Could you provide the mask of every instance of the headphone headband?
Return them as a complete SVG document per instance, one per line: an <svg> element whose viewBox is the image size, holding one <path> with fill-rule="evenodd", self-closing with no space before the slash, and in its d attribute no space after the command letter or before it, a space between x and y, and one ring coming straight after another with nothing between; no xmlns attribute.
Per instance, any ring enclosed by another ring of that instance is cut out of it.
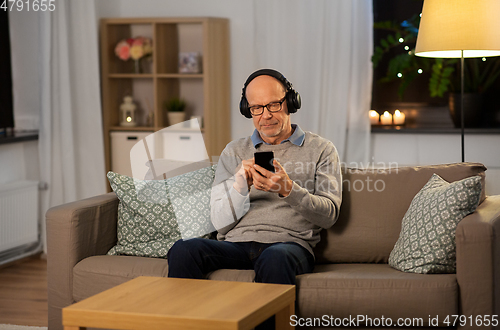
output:
<svg viewBox="0 0 500 330"><path fill-rule="evenodd" d="M301 103L300 94L293 89L293 85L279 72L275 70L271 69L260 69L251 74L247 79L244 85L242 90L242 94L240 104L240 112L247 118L252 118L249 108L248 102L246 98L246 89L250 82L254 79L259 76L265 75L273 77L282 83L286 90L286 94L285 96L289 113L295 113L301 107Z"/></svg>
<svg viewBox="0 0 500 330"><path fill-rule="evenodd" d="M271 69L260 69L251 74L247 79L244 85L244 89L246 92L246 88L250 82L254 79L259 76L265 75L273 77L281 82L284 86L286 90L292 88L292 84L279 72L275 70Z"/></svg>

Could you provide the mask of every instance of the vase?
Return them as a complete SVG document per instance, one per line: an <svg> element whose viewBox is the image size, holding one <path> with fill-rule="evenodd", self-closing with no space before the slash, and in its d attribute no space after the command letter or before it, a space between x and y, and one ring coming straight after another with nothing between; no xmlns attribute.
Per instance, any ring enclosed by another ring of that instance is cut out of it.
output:
<svg viewBox="0 0 500 330"><path fill-rule="evenodd" d="M175 112L171 111L173 112L168 112L168 118L170 127L172 125L174 125L183 122L185 119L185 111Z"/></svg>
<svg viewBox="0 0 500 330"><path fill-rule="evenodd" d="M134 59L134 70L136 74L140 74L141 72L141 66L140 59L136 59L135 61Z"/></svg>
<svg viewBox="0 0 500 330"><path fill-rule="evenodd" d="M482 121L483 113L483 95L478 93L464 93L464 103L463 107L464 115L464 127L471 128L480 127ZM450 93L449 98L449 103L450 115L454 124L455 128L461 128L461 93Z"/></svg>

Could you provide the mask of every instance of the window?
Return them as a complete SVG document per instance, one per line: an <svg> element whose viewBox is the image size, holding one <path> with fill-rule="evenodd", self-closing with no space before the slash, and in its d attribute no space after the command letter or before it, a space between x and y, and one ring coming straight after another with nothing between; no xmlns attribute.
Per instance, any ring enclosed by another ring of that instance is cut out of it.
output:
<svg viewBox="0 0 500 330"><path fill-rule="evenodd" d="M405 90L403 98L399 99L398 92L400 84L399 78L389 82L381 82L380 80L385 77L388 69L389 59L406 52L415 48L416 41L408 42L404 41L400 46L394 47L387 53L383 57L378 66L374 69L373 78L372 101L372 108L381 109L396 103L404 102L413 103L428 103L446 105L446 100L443 98L431 98L428 90L429 72L424 72L412 81ZM392 21L399 24L415 15L420 14L423 6L423 0L410 0L406 1L394 0L373 0L374 22ZM395 32L387 30L374 28L374 45L379 46L380 40Z"/></svg>
<svg viewBox="0 0 500 330"><path fill-rule="evenodd" d="M6 133L6 128L14 128L13 105L12 78L11 69L11 53L9 31L8 11L0 11L0 45L2 45L0 48L0 134Z"/></svg>
<svg viewBox="0 0 500 330"><path fill-rule="evenodd" d="M441 97L432 97L429 88L432 69L435 59L416 58L411 52L415 49L416 37L399 38L395 32L411 31L413 36L418 30L419 18L423 5L424 0L373 0L373 10L375 26L374 31L374 49L375 59L380 59L376 67L374 64L372 95L372 108L381 114L385 111L392 113L397 109L401 109L406 115L406 128L420 128L437 127L442 128L453 127L449 106L449 92L460 93L459 66L459 60L457 60L452 78L452 87ZM477 123L470 123L470 127L483 128L500 127L500 103L497 96L500 89L500 78L498 78L488 90L480 93L482 101L478 111L474 111ZM401 97L400 87L405 78L416 76L410 83L406 85ZM376 49L379 45L379 52L384 48L383 56L379 57ZM378 24L381 22L394 22L390 25ZM392 64L392 71L388 73L390 59ZM500 61L496 58L491 58L487 61ZM388 76L390 81L380 81ZM466 58L466 71L468 61L474 61ZM467 86L464 92L468 93Z"/></svg>

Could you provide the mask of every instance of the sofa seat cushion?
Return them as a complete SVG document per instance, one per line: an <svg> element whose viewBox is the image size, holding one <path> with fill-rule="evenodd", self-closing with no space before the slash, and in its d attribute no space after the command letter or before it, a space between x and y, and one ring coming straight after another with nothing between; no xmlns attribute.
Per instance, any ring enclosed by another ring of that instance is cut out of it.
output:
<svg viewBox="0 0 500 330"><path fill-rule="evenodd" d="M131 256L123 256L101 255L87 258L79 262L73 269L73 299L77 302L118 285L135 278L139 276L145 276L168 277L168 260L159 258L150 258ZM207 278L211 280L249 282L254 282L255 272L252 270L242 270L223 269L208 273Z"/></svg>
<svg viewBox="0 0 500 330"><path fill-rule="evenodd" d="M430 317L438 315L441 322L448 315L458 315L458 286L455 274L422 274L406 273L393 269L387 264L326 264L316 266L313 273L297 276L298 309L297 313L303 317L321 317L325 315L341 318L355 317L362 315L372 318L391 318L394 323L399 318L422 318L426 326Z"/></svg>
<svg viewBox="0 0 500 330"><path fill-rule="evenodd" d="M73 269L73 299L77 302L135 278L139 276L144 276L167 277L168 273L168 263L167 259L129 256L121 256L101 255L99 256L94 256L81 260Z"/></svg>
<svg viewBox="0 0 500 330"><path fill-rule="evenodd" d="M225 269L221 269L210 273L207 276L208 279L213 280L226 281L249 282L254 282L255 274L254 270L247 270Z"/></svg>

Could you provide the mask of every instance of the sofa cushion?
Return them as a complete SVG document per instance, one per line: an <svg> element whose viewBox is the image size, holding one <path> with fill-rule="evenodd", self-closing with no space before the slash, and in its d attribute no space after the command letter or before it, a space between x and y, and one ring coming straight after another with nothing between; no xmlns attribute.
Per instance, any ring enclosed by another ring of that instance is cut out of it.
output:
<svg viewBox="0 0 500 330"><path fill-rule="evenodd" d="M254 282L255 274L254 270L247 270L225 269L221 269L210 273L207 276L208 279L213 280L227 281L248 282Z"/></svg>
<svg viewBox="0 0 500 330"><path fill-rule="evenodd" d="M431 275L404 273L392 268L387 264L331 264L329 265L316 265L314 272L309 274L304 274L297 277L298 308L297 313L309 317L321 317L325 315L331 315L338 318L346 318L362 315L372 318L391 318L395 324L397 318L422 318L427 325L429 317L439 316L439 320L443 320L448 315L458 315L458 286L455 274L435 274Z"/></svg>
<svg viewBox="0 0 500 330"><path fill-rule="evenodd" d="M304 274L297 277L297 293L298 315L309 317L320 317L327 315L344 318L356 311L356 315L366 315L372 318L390 317L395 320L400 317L416 317L428 320L429 315L443 320L446 315L456 315L458 311L458 287L455 274L443 274L429 275L406 273L396 270L385 264L331 264L329 265L316 265L314 272L310 274ZM106 256L89 257L79 262L73 269L73 300L79 301L139 276L151 276L166 277L168 273L168 264L166 259L125 256ZM240 281L251 282L254 278L254 270L233 270L223 269L210 273L208 278L212 280Z"/></svg>
<svg viewBox="0 0 500 330"><path fill-rule="evenodd" d="M338 221L329 229L321 231L321 240L314 250L317 263L353 263L357 262L378 263L387 263L391 251L399 236L402 220L413 198L431 177L435 173L449 182L457 181L471 176L480 175L483 188L485 167L478 163L457 163L431 166L413 167L399 167L395 165L386 169L363 169L343 168L343 199ZM480 200L484 200L484 188Z"/></svg>
<svg viewBox="0 0 500 330"><path fill-rule="evenodd" d="M123 256L101 255L86 258L79 262L73 269L73 299L77 302L118 285L135 278L139 276L145 276L168 277L168 262L166 259L131 256ZM255 275L254 270L242 270L222 269L207 274L207 278L214 280L247 282L253 282Z"/></svg>
<svg viewBox="0 0 500 330"><path fill-rule="evenodd" d="M130 256L121 256L101 255L85 258L73 267L73 299L77 302L118 285L140 276L168 277L168 261L165 259Z"/></svg>
<svg viewBox="0 0 500 330"><path fill-rule="evenodd" d="M118 255L166 257L169 249L181 236L168 195L166 187L166 180L139 180L112 172L108 172L107 177L113 190L119 198L117 232L117 244L107 253L111 255Z"/></svg>
<svg viewBox="0 0 500 330"><path fill-rule="evenodd" d="M112 172L107 175L112 188L119 199L117 232L118 242L107 254L113 255L124 255L154 257L166 257L169 249L177 240L203 236L215 231L210 219L210 193L215 171L215 165L182 174L165 180L139 180Z"/></svg>
<svg viewBox="0 0 500 330"><path fill-rule="evenodd" d="M434 174L424 187L416 195L403 219L401 233L389 258L389 264L396 269L407 272L422 273L456 273L456 254L455 233L458 223L467 215L475 211L479 201L481 192L480 176L475 176L451 183L447 182L440 177Z"/></svg>
<svg viewBox="0 0 500 330"><path fill-rule="evenodd" d="M202 237L216 231L210 219L210 213L211 191L217 165L214 165L179 175L167 179L167 191L180 232L183 239Z"/></svg>

